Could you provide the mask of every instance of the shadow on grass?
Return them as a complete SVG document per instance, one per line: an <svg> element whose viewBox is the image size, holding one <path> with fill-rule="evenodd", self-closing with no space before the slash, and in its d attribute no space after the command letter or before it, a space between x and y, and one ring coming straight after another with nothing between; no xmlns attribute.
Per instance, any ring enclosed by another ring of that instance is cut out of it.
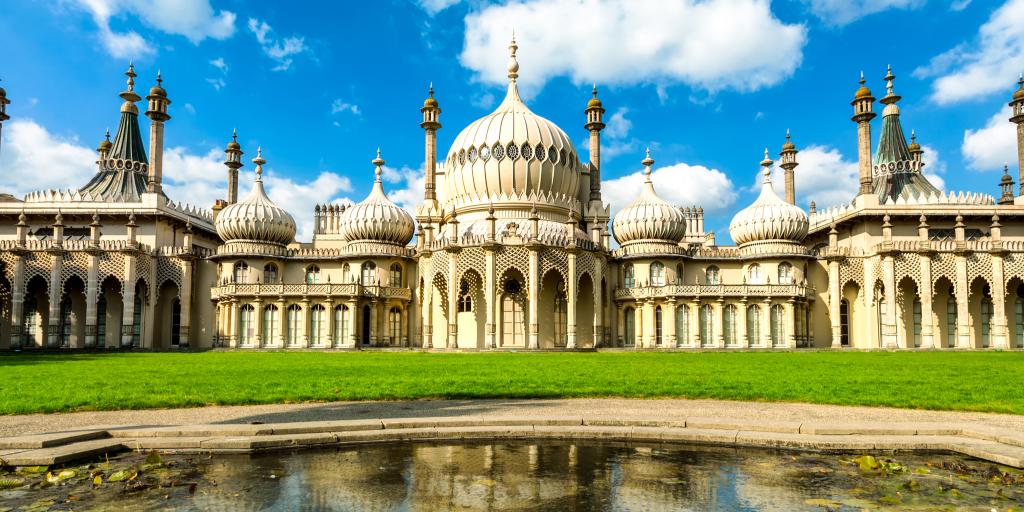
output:
<svg viewBox="0 0 1024 512"><path fill-rule="evenodd" d="M305 406L295 410L257 414L225 420L218 423L229 424L273 423L288 423L314 421L326 421L423 417L463 417L485 414L500 410L507 410L513 406L524 415L529 415L528 408L547 406L545 399L527 400L506 400L489 398L489 399L388 401L336 403L329 403L317 406Z"/></svg>

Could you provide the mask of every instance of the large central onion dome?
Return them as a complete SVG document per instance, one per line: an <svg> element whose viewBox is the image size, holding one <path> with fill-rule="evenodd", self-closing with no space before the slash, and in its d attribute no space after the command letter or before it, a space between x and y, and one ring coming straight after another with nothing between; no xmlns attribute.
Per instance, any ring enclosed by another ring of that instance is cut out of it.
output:
<svg viewBox="0 0 1024 512"><path fill-rule="evenodd" d="M526 202L555 203L567 209L576 199L580 178L581 165L572 142L565 132L552 122L533 113L520 98L516 82L519 66L515 57L517 47L513 38L508 69L509 84L506 97L494 112L471 123L456 137L444 163L446 182L445 203L453 206L498 204L504 202Z"/></svg>
<svg viewBox="0 0 1024 512"><path fill-rule="evenodd" d="M388 199L383 187L381 176L385 161L381 158L379 148L377 156L372 162L375 167L376 179L370 194L361 202L346 209L341 219L341 232L349 243L374 242L405 246L413 238L414 222L411 215Z"/></svg>
<svg viewBox="0 0 1024 512"><path fill-rule="evenodd" d="M764 179L760 195L751 205L737 213L730 223L730 233L734 242L741 246L758 243L799 243L807 236L809 225L808 215L800 208L787 202L778 196L773 187L770 179L772 162L765 150L765 159L762 163Z"/></svg>
<svg viewBox="0 0 1024 512"><path fill-rule="evenodd" d="M613 233L619 244L623 247L641 242L677 244L686 234L686 224L685 217L681 210L661 198L656 193L651 178L651 167L654 162L648 149L643 161L645 180L640 195L635 201L615 215L613 222Z"/></svg>
<svg viewBox="0 0 1024 512"><path fill-rule="evenodd" d="M215 225L218 235L226 242L252 242L283 246L291 243L295 239L296 225L292 216L285 210L274 204L266 194L262 180L262 166L267 162L262 157L260 147L253 161L256 166L256 180L248 197L223 209L216 218Z"/></svg>

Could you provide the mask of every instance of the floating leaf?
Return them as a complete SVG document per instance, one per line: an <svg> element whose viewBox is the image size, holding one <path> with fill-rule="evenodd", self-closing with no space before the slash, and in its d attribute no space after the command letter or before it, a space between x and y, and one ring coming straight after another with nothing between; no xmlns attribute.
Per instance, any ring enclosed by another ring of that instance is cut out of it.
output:
<svg viewBox="0 0 1024 512"><path fill-rule="evenodd" d="M0 489L11 489L16 488L21 486L25 483L23 480L12 478L0 477Z"/></svg>
<svg viewBox="0 0 1024 512"><path fill-rule="evenodd" d="M111 474L108 478L108 482L121 482L127 480L131 477L131 470L121 470Z"/></svg>
<svg viewBox="0 0 1024 512"><path fill-rule="evenodd" d="M98 486L102 484L103 480L102 481L102 476L98 475L96 475L93 479L93 484L94 486Z"/></svg>
<svg viewBox="0 0 1024 512"><path fill-rule="evenodd" d="M155 451L150 451L146 458L146 464L162 464L162 459L159 454Z"/></svg>
<svg viewBox="0 0 1024 512"><path fill-rule="evenodd" d="M48 466L26 466L18 469L16 472L26 474L44 474L48 472L49 468Z"/></svg>
<svg viewBox="0 0 1024 512"><path fill-rule="evenodd" d="M879 469L879 464L873 456L869 455L865 455L854 459L854 461L862 471L873 471Z"/></svg>

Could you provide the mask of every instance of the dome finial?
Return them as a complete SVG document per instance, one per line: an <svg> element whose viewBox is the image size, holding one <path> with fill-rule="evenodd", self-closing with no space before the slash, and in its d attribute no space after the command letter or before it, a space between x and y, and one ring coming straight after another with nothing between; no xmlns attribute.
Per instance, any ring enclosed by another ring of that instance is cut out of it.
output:
<svg viewBox="0 0 1024 512"><path fill-rule="evenodd" d="M108 142L110 142L110 134L109 129L108 127L105 131L105 140Z"/></svg>
<svg viewBox="0 0 1024 512"><path fill-rule="evenodd" d="M596 80L593 84L592 95L595 98L597 98L598 93L596 84Z"/></svg>
<svg viewBox="0 0 1024 512"><path fill-rule="evenodd" d="M1024 90L1024 72L1021 72L1019 75L1018 85L1020 90Z"/></svg>
<svg viewBox="0 0 1024 512"><path fill-rule="evenodd" d="M768 148L765 148L764 153L764 159L759 163L763 167L762 171L764 178L764 183L770 183L771 167L774 163L769 156Z"/></svg>
<svg viewBox="0 0 1024 512"><path fill-rule="evenodd" d="M162 84L162 74L160 69L158 69L157 77L156 78L157 85L159 88Z"/></svg>
<svg viewBox="0 0 1024 512"><path fill-rule="evenodd" d="M859 82L861 86L864 86L866 82L863 70L860 73L860 78Z"/></svg>
<svg viewBox="0 0 1024 512"><path fill-rule="evenodd" d="M252 161L256 166L255 172L257 177L256 176L256 181L261 181L262 173L263 171L262 166L267 162L262 156L262 151L261 146L258 146L257 155Z"/></svg>
<svg viewBox="0 0 1024 512"><path fill-rule="evenodd" d="M375 167L375 183L381 183L382 169L386 162L381 158L381 151L379 146L376 153L376 158L371 162Z"/></svg>
<svg viewBox="0 0 1024 512"><path fill-rule="evenodd" d="M234 142L237 142L237 128L233 128L233 131L232 138Z"/></svg>
<svg viewBox="0 0 1024 512"><path fill-rule="evenodd" d="M507 67L508 71L508 77L511 82L515 82L517 80L518 76L519 65L516 58L516 54L518 47L516 43L514 28L512 34L512 38L509 46L510 56Z"/></svg>
<svg viewBox="0 0 1024 512"><path fill-rule="evenodd" d="M434 97L434 90L432 81L430 81L428 91L430 99Z"/></svg>
<svg viewBox="0 0 1024 512"><path fill-rule="evenodd" d="M645 182L651 182L651 166L655 163L654 159L650 156L650 149L651 148L647 147L645 157L641 162L645 167L644 172L645 178Z"/></svg>

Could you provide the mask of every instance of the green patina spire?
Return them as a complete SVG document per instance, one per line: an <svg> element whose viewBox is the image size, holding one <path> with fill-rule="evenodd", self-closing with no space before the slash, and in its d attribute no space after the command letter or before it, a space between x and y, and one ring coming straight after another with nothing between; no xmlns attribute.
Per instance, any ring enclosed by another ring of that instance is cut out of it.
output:
<svg viewBox="0 0 1024 512"><path fill-rule="evenodd" d="M874 190L882 202L896 200L901 197L907 199L942 193L921 174L923 164L913 156L908 145L902 128L898 103L902 98L895 93L893 84L895 77L890 66L885 77L887 94L879 101L884 104L882 127L877 149L873 162Z"/></svg>

